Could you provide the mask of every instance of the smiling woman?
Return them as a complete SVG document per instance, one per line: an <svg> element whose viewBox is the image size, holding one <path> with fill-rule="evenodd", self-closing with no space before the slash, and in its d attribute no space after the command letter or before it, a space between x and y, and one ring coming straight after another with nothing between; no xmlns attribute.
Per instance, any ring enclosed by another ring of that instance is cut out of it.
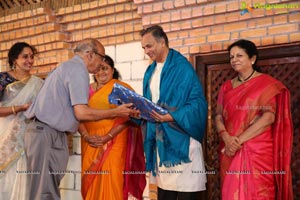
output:
<svg viewBox="0 0 300 200"><path fill-rule="evenodd" d="M292 192L290 164L291 160L292 138L292 127L289 90L282 83L268 75L258 72L255 65L258 54L254 43L247 40L239 40L229 46L230 58L231 67L238 73L238 76L224 83L219 92L217 109L215 118L217 130L221 139L220 146L220 161L222 197L223 200L240 199L261 199L267 197L270 199L283 199L288 200L293 198Z"/></svg>
<svg viewBox="0 0 300 200"><path fill-rule="evenodd" d="M98 121L82 123L79 130L82 136L82 193L83 199L101 200L126 199L129 193L133 195L138 199L142 199L142 195L145 184L145 174L127 174L123 171L132 171L132 166L137 171L144 171L145 167L141 133L139 127L132 124L125 118L113 118ZM109 56L105 56L105 61L101 66L99 70L94 76L95 82L90 85L89 100L89 106L93 108L104 109L114 108L117 106L109 103L108 96L112 91L114 83L118 83L132 90L132 88L127 84L118 80L119 76L118 72L114 67L114 62ZM98 172L108 171L108 174ZM130 149L135 146L137 149ZM134 151L134 153L128 153Z"/></svg>
<svg viewBox="0 0 300 200"><path fill-rule="evenodd" d="M0 171L2 172L0 176L0 185L6 187L0 187L0 195L2 199L15 199L24 200L28 199L27 178L26 158L24 154L24 143L23 139L26 127L25 118L23 113L29 106L37 94L43 82L40 78L30 75L30 70L33 66L34 62L34 56L37 52L33 46L23 42L20 42L13 45L10 49L8 55L8 62L11 68L11 71L0 73L0 152Z"/></svg>

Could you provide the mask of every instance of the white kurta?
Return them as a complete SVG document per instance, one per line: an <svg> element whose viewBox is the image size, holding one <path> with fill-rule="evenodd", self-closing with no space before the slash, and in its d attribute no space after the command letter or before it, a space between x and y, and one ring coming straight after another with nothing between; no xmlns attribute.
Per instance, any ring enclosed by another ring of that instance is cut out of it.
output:
<svg viewBox="0 0 300 200"><path fill-rule="evenodd" d="M158 187L167 190L177 191L184 192L191 192L202 191L206 189L205 183L207 181L202 149L201 143L191 137L190 138L189 157L192 162L186 163L172 167L167 168L164 166L159 167L157 164L158 171L156 176L150 175L150 183L157 184ZM160 92L160 77L164 63L157 63L156 68L151 78L150 84L150 88L153 102L157 102L159 98ZM157 163L160 161L159 156L157 152Z"/></svg>

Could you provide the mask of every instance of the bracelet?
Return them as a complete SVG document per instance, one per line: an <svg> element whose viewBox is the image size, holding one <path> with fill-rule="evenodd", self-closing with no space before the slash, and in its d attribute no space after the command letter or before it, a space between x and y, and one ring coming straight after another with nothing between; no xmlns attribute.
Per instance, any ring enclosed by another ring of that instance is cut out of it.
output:
<svg viewBox="0 0 300 200"><path fill-rule="evenodd" d="M218 134L220 135L224 133L225 132L226 132L228 131L224 129L224 130L219 131Z"/></svg>
<svg viewBox="0 0 300 200"><path fill-rule="evenodd" d="M15 106L12 106L11 109L13 114L16 115L17 114L15 108Z"/></svg>
<svg viewBox="0 0 300 200"><path fill-rule="evenodd" d="M108 133L108 136L112 138L110 139L113 139L113 135L110 133Z"/></svg>

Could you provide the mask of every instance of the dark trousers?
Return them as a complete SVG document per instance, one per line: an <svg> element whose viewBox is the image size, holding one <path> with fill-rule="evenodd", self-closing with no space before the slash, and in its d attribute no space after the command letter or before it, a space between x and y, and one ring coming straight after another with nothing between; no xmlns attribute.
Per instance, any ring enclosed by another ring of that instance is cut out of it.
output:
<svg viewBox="0 0 300 200"><path fill-rule="evenodd" d="M200 200L201 192L180 192L176 191L164 190L158 187L158 200Z"/></svg>

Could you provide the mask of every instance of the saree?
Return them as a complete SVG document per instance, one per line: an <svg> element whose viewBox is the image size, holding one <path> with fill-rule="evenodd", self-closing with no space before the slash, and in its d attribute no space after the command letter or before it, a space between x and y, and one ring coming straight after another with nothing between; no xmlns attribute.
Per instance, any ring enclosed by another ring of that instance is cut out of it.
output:
<svg viewBox="0 0 300 200"><path fill-rule="evenodd" d="M100 200L115 200L128 199L128 196L131 195L138 199L142 199L143 191L146 183L145 176L145 168L141 133L140 128L132 124L132 125L122 131L102 148L94 148L82 139L82 186L81 190L83 199ZM89 102L89 107L100 109L109 109L117 107L109 103L108 96L111 93L114 83L119 83L126 87L131 88L126 84L114 79L113 79L105 85L91 96ZM105 135L114 127L127 121L127 119L119 118L112 119L105 119L97 121L84 123L89 135Z"/></svg>
<svg viewBox="0 0 300 200"><path fill-rule="evenodd" d="M227 81L222 86L218 98L218 103L221 108L225 127L229 134L233 136L238 136L254 123L257 118L266 112L275 112L275 120L273 124L265 128L261 134L249 140L243 144L241 149L237 151L233 157L226 156L223 152L225 142L221 141L220 148L220 161L222 196L222 200L258 200L267 199L288 200L293 199L290 166L291 161L292 141L293 130L290 109L289 90L280 82L268 75L263 74L252 79L235 88L232 87L231 81Z"/></svg>
<svg viewBox="0 0 300 200"><path fill-rule="evenodd" d="M1 184L0 190L1 198L8 200L16 199L20 200L24 200L28 199L27 188L26 159L24 151L24 144L23 140L24 134L26 128L25 117L22 112L19 112L15 115L11 115L4 117L0 117L0 186ZM34 76L30 76L32 77L21 81L16 81L6 86L1 102L1 107L7 107L26 104L33 101L37 94L43 83L43 80Z"/></svg>

